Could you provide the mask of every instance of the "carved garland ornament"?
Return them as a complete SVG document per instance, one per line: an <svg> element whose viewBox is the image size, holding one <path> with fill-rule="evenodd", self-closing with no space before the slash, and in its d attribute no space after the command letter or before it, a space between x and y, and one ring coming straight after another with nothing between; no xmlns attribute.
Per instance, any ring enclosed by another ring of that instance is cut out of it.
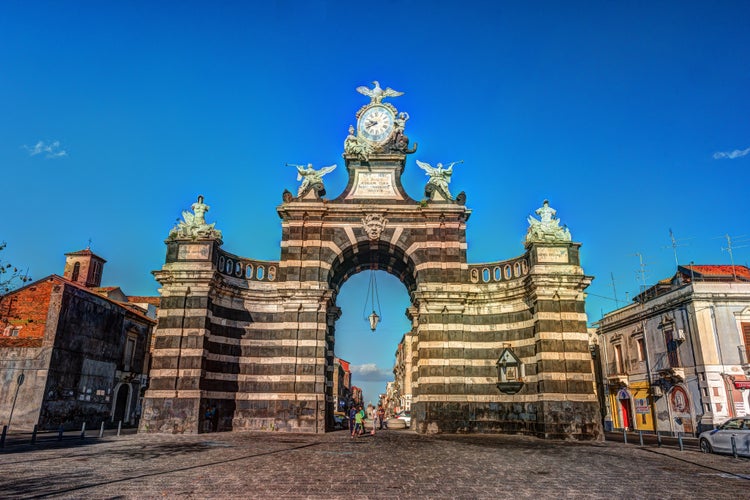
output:
<svg viewBox="0 0 750 500"><path fill-rule="evenodd" d="M364 218L362 218L363 228L370 240L378 240L384 229L388 221L382 214L366 214Z"/></svg>

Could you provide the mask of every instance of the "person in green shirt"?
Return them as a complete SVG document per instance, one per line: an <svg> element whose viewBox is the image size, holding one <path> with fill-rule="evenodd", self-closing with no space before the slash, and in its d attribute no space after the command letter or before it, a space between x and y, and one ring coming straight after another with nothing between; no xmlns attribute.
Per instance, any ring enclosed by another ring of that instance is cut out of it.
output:
<svg viewBox="0 0 750 500"><path fill-rule="evenodd" d="M354 435L357 437L363 434L364 427L365 413L362 407L360 405L357 412L355 416L355 430Z"/></svg>

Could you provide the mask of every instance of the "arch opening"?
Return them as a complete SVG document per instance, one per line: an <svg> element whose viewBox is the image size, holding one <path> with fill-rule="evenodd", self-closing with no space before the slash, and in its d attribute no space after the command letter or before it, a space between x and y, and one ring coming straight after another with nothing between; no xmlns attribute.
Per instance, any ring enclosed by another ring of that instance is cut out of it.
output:
<svg viewBox="0 0 750 500"><path fill-rule="evenodd" d="M366 408L370 403L377 408L381 394L389 394L385 401L391 414L403 408L404 399L411 398L410 390L398 383L394 374L394 363L398 364L398 352L403 349L404 340L413 327L405 311L413 304L417 282L414 264L399 247L388 244L370 244L366 242L346 249L331 268L328 282L332 293L328 309L336 312L332 321L328 321L327 332L330 355L326 357L327 389L326 430L335 430L341 426L337 424L354 402L360 401ZM374 333L365 318L370 304L366 293L371 270L375 272L379 298L379 313L383 318ZM346 381L349 387L361 389L361 400L357 391L346 391ZM391 391L386 390L387 382L391 382ZM345 373L343 366L349 367L349 374Z"/></svg>

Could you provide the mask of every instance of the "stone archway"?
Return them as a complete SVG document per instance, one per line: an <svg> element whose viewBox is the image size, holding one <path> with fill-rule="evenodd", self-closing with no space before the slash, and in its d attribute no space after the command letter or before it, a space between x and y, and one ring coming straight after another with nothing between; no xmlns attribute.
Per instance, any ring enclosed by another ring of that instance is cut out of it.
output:
<svg viewBox="0 0 750 500"><path fill-rule="evenodd" d="M531 223L522 255L486 264L467 263L466 226L471 214L463 192L453 197L448 187L453 167L416 162L430 177L421 201L409 197L400 182L409 155L415 151L404 134L405 113L400 113L374 89L369 103L358 112L358 135L351 128L343 157L349 180L343 194L326 200L322 177L334 168L297 167L302 183L296 196L287 191L277 209L282 227L280 260L259 262L223 250L222 234L203 218L209 207L200 198L169 235L165 266L154 274L162 286L161 310L157 327L150 386L145 396L141 430L156 432L199 432L200 410L210 400L223 415L231 415L232 429L279 430L297 432L324 432L331 403L328 387L335 343L336 298L340 285L354 273L374 266L395 275L405 284L411 299L413 375L412 422L418 432L519 432L544 437L598 438L601 434L586 327L584 290L591 281L579 266L579 248L546 200Z"/></svg>

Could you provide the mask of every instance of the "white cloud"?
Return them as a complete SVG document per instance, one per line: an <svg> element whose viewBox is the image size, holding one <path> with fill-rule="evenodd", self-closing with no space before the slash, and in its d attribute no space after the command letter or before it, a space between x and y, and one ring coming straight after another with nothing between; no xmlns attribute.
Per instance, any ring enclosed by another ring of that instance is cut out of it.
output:
<svg viewBox="0 0 750 500"><path fill-rule="evenodd" d="M745 156L750 154L750 148L742 150L736 150L729 152L718 152L714 153L713 158L716 159L734 159Z"/></svg>
<svg viewBox="0 0 750 500"><path fill-rule="evenodd" d="M59 141L54 141L47 145L44 141L39 141L32 147L25 145L22 147L28 151L30 156L36 156L41 154L45 154L45 158L51 159L63 157L67 156L67 150L61 149Z"/></svg>
<svg viewBox="0 0 750 500"><path fill-rule="evenodd" d="M350 369L356 381L383 382L388 381L393 379L393 374L391 371L379 368L375 363L367 363L362 365L352 365Z"/></svg>

